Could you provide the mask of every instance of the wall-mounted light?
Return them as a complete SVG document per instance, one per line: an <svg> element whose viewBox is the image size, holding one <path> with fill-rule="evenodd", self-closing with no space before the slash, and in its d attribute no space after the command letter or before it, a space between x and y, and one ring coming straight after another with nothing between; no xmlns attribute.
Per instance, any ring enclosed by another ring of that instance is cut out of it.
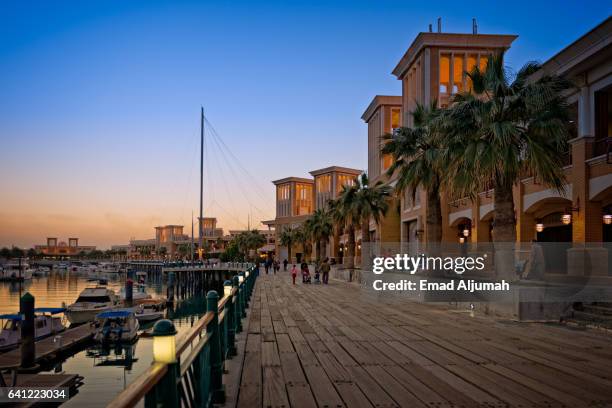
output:
<svg viewBox="0 0 612 408"><path fill-rule="evenodd" d="M612 214L604 214L603 217L603 223L607 225L608 225L612 224Z"/></svg>
<svg viewBox="0 0 612 408"><path fill-rule="evenodd" d="M470 235L470 231L468 227L465 227L462 232L462 233L464 237L468 237Z"/></svg>
<svg viewBox="0 0 612 408"><path fill-rule="evenodd" d="M538 222L537 224L536 222L535 228L537 232L542 232L544 229L544 224L540 222Z"/></svg>
<svg viewBox="0 0 612 408"><path fill-rule="evenodd" d="M561 221L564 225L568 225L571 223L572 219L572 215L569 213L564 213L561 217Z"/></svg>
<svg viewBox="0 0 612 408"><path fill-rule="evenodd" d="M464 242L465 244L465 237L461 236L459 238L459 243L463 244Z"/></svg>

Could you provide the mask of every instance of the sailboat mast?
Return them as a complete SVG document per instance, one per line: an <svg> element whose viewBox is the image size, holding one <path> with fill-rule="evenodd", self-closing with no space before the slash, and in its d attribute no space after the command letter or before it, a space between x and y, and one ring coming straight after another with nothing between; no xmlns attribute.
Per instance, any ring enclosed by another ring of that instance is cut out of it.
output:
<svg viewBox="0 0 612 408"><path fill-rule="evenodd" d="M201 106L201 135L200 158L200 197L199 220L199 244L198 248L199 258L201 260L203 256L203 167L204 145L204 110Z"/></svg>
<svg viewBox="0 0 612 408"><path fill-rule="evenodd" d="M191 263L193 263L194 249L194 230L193 215L193 211L192 209L191 220L191 238L190 249L191 249L190 253L190 257Z"/></svg>

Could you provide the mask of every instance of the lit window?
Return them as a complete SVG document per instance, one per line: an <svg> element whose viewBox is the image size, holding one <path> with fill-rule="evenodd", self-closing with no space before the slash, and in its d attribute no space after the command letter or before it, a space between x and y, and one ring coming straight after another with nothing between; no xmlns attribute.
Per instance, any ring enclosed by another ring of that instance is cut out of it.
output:
<svg viewBox="0 0 612 408"><path fill-rule="evenodd" d="M488 57L486 55L482 55L480 56L479 67L480 71L484 72L486 69L488 61Z"/></svg>
<svg viewBox="0 0 612 408"><path fill-rule="evenodd" d="M392 109L391 112L391 128L394 129L401 127L400 126L400 118L401 116L400 109Z"/></svg>
<svg viewBox="0 0 612 408"><path fill-rule="evenodd" d="M442 54L440 58L440 65L439 76L440 74L439 89L440 93L448 93L450 85L450 54Z"/></svg>
<svg viewBox="0 0 612 408"><path fill-rule="evenodd" d="M468 56L467 63L466 72L471 72L473 68L477 65L477 55L475 54L471 54ZM466 82L467 90L471 90L472 88L472 82L470 78L466 76Z"/></svg>
<svg viewBox="0 0 612 408"><path fill-rule="evenodd" d="M452 93L454 94L463 90L463 75L464 71L463 67L464 57L461 55L455 55L453 59L453 88Z"/></svg>

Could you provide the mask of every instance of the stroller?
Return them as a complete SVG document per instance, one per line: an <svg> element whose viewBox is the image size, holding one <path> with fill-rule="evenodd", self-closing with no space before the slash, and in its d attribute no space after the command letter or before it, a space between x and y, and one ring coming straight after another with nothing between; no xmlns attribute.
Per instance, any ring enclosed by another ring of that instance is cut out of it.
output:
<svg viewBox="0 0 612 408"><path fill-rule="evenodd" d="M311 276L308 270L304 269L302 271L302 276L303 280L302 283L312 283L311 280Z"/></svg>

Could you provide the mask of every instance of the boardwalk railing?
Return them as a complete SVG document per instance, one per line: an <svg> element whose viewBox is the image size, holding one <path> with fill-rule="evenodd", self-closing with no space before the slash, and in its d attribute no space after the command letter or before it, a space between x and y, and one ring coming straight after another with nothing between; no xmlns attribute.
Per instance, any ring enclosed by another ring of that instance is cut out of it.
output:
<svg viewBox="0 0 612 408"><path fill-rule="evenodd" d="M114 408L133 407L144 399L144 407L204 407L225 402L225 393L222 378L225 361L236 354L236 341L235 334L242 331L241 319L246 316L246 311L258 272L255 266L249 265L247 270L233 277L232 281L225 281L223 298L219 299L217 292L212 290L207 293L207 312L185 334L178 338L176 344L175 361L167 363L156 361L108 405Z"/></svg>

